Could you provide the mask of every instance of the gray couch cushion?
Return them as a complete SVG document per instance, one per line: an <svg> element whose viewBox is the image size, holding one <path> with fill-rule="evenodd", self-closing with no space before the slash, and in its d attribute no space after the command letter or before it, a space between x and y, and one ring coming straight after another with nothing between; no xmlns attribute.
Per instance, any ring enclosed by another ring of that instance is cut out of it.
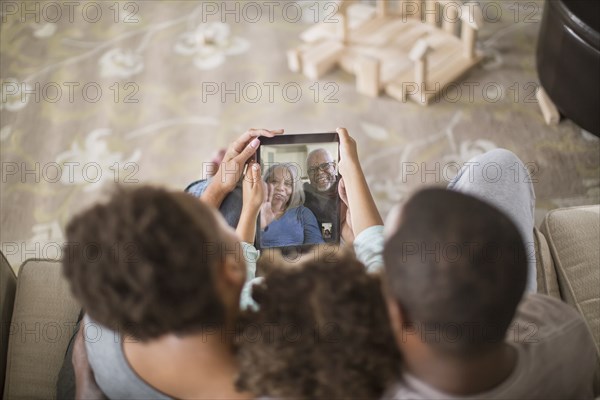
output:
<svg viewBox="0 0 600 400"><path fill-rule="evenodd" d="M56 397L56 382L69 340L74 330L80 308L72 296L69 285L62 276L61 266L59 262L36 260L28 260L21 266L19 273L8 347L7 373L3 398L14 400L21 399L52 399Z"/></svg>
<svg viewBox="0 0 600 400"><path fill-rule="evenodd" d="M16 277L13 270L2 253L0 251L0 311L1 315L0 336L0 393L2 393L4 385L4 380L6 372L6 358L8 346L8 338L9 328L11 320L16 289Z"/></svg>

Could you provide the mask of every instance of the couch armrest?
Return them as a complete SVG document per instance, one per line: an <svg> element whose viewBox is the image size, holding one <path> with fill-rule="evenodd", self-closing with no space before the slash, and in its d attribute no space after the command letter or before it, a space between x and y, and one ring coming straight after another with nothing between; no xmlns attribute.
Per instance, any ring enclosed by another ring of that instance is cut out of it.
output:
<svg viewBox="0 0 600 400"><path fill-rule="evenodd" d="M555 268L549 248L548 244L543 234L535 227L533 233L535 244L537 274L537 289L538 293L548 295L560 299L561 297Z"/></svg>
<svg viewBox="0 0 600 400"><path fill-rule="evenodd" d="M573 306L583 315L594 338L597 351L600 357L600 249L598 245L600 241L600 205L566 208L553 210L548 213L540 228L546 239L553 258L562 299Z"/></svg>
<svg viewBox="0 0 600 400"><path fill-rule="evenodd" d="M56 383L68 343L74 331L80 307L73 298L68 284L62 275L61 264L55 261L35 260L28 260L20 267L10 332L7 359L7 372L4 393L5 399L54 399L56 395Z"/></svg>
<svg viewBox="0 0 600 400"><path fill-rule="evenodd" d="M1 316L0 327L0 393L3 393L4 384L4 380L6 373L6 358L8 347L9 328L12 317L13 308L16 289L16 277L12 268L2 253L0 251L0 312Z"/></svg>

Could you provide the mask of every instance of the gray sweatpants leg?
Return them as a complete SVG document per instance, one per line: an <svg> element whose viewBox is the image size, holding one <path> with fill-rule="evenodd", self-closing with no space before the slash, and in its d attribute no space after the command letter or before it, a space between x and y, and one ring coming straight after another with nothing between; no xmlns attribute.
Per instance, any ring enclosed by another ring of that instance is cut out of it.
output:
<svg viewBox="0 0 600 400"><path fill-rule="evenodd" d="M495 149L484 154L474 157L465 164L454 179L448 184L448 189L458 191L475 196L493 205L509 216L516 225L524 239L528 262L528 271L526 293L535 293L537 289L537 275L536 270L535 247L533 235L534 221L535 195L530 176L522 161L513 153L504 149Z"/></svg>

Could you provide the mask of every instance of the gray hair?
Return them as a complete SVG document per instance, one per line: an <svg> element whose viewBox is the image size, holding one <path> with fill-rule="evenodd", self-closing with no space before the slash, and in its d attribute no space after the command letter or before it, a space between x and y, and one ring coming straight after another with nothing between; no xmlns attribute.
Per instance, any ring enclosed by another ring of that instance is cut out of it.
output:
<svg viewBox="0 0 600 400"><path fill-rule="evenodd" d="M275 169L281 167L286 168L290 173L293 179L292 192L290 199L287 204L285 210L286 211L289 209L297 207L304 204L305 196L301 180L298 171L298 166L293 163L274 163L268 167L263 176L263 180L267 183L273 179Z"/></svg>
<svg viewBox="0 0 600 400"><path fill-rule="evenodd" d="M332 160L333 161L335 161L330 151L324 148L318 148L314 150L313 150L309 153L308 154L306 159L307 169L307 175L308 173L308 168L310 168L311 167L309 163L310 159L319 153L323 153L327 154L328 158Z"/></svg>

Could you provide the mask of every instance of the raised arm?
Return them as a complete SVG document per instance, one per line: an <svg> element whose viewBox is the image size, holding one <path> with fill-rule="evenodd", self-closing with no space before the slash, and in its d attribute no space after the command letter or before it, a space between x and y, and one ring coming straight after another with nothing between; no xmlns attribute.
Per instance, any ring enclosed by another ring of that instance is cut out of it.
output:
<svg viewBox="0 0 600 400"><path fill-rule="evenodd" d="M244 177L243 186L243 204L239 222L236 231L241 241L253 244L255 239L257 218L262 204L264 196L263 189L263 183L261 177L260 167L258 163L251 162Z"/></svg>
<svg viewBox="0 0 600 400"><path fill-rule="evenodd" d="M370 191L359 161L356 143L350 136L345 128L336 129L340 139L340 155L339 170L344 182L340 187L346 192L342 195L347 198L351 226L355 237L368 228L374 226L382 226L383 222Z"/></svg>

